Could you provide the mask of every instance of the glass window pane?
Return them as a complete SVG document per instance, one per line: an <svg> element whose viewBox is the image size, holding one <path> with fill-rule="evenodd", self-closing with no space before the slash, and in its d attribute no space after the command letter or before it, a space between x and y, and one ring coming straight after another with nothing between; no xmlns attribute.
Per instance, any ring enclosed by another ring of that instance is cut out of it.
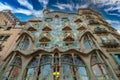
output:
<svg viewBox="0 0 120 80"><path fill-rule="evenodd" d="M27 67L26 78L26 80L34 80L36 76L38 63L39 57L40 56L36 56L36 57L32 59L32 62L31 60Z"/></svg>
<svg viewBox="0 0 120 80"><path fill-rule="evenodd" d="M21 43L20 41L19 48L22 50L24 50L28 48L29 44L29 39L27 39L25 38Z"/></svg>
<svg viewBox="0 0 120 80"><path fill-rule="evenodd" d="M15 58L13 60L10 64L10 65L7 70L3 76L4 79L2 80L6 79L5 80L9 78L10 79L16 79L19 75L21 70L22 62L20 56L15 56Z"/></svg>
<svg viewBox="0 0 120 80"><path fill-rule="evenodd" d="M9 79L8 78L9 74L11 73L12 67L11 65L7 70L3 76L3 80Z"/></svg>
<svg viewBox="0 0 120 80"><path fill-rule="evenodd" d="M21 69L17 67L14 67L12 71L10 76L12 77L10 78L17 78L19 74Z"/></svg>
<svg viewBox="0 0 120 80"><path fill-rule="evenodd" d="M42 57L40 63L42 65L47 63L51 63L52 61L52 57L47 55L48 56L45 55L43 56Z"/></svg>
<svg viewBox="0 0 120 80"><path fill-rule="evenodd" d="M96 76L102 76L101 70L99 69L98 65L93 65L95 66L92 66L93 71Z"/></svg>
<svg viewBox="0 0 120 80"><path fill-rule="evenodd" d="M72 73L73 71L71 70L73 70L70 65L66 64L62 64L63 70L63 79L66 80L74 80L74 78Z"/></svg>
<svg viewBox="0 0 120 80"><path fill-rule="evenodd" d="M73 63L71 55L65 55L61 57L61 59L62 63L66 63L71 64Z"/></svg>
<svg viewBox="0 0 120 80"><path fill-rule="evenodd" d="M88 39L87 38L84 40L84 44L85 48L90 49L92 48L91 44L93 43Z"/></svg>
<svg viewBox="0 0 120 80"><path fill-rule="evenodd" d="M120 66L120 54L116 54L114 55L115 59Z"/></svg>
<svg viewBox="0 0 120 80"><path fill-rule="evenodd" d="M102 56L97 57L99 56L97 54L93 54L92 57L92 61L91 59L92 63L91 62L92 66L92 69L94 73L98 79L99 80L111 80L109 79L110 75L108 77L108 69L107 69L105 64L101 62L100 57ZM96 60L96 61L95 62L95 60ZM93 63L94 63L94 64L93 65Z"/></svg>
<svg viewBox="0 0 120 80"><path fill-rule="evenodd" d="M82 76L81 80L88 80L90 79L86 76Z"/></svg>
<svg viewBox="0 0 120 80"><path fill-rule="evenodd" d="M34 80L36 71L36 68L28 68L26 79L27 80Z"/></svg>
<svg viewBox="0 0 120 80"><path fill-rule="evenodd" d="M82 61L79 57L75 56L74 59L75 65L80 66L84 66L84 65Z"/></svg>
<svg viewBox="0 0 120 80"><path fill-rule="evenodd" d="M40 67L40 72L41 72L39 76L39 80L51 80L50 76L52 76L50 74L52 73L52 69L50 64L45 65Z"/></svg>
<svg viewBox="0 0 120 80"><path fill-rule="evenodd" d="M87 73L85 67L78 67L78 70L81 75L87 75Z"/></svg>

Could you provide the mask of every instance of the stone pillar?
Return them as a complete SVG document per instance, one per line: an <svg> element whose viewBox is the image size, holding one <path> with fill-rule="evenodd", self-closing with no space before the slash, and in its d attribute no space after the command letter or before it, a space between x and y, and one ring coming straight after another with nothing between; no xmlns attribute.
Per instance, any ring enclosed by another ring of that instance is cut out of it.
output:
<svg viewBox="0 0 120 80"><path fill-rule="evenodd" d="M90 55L85 59L84 59L86 67L87 73L89 77L89 80L97 80L97 79L93 72L92 67L90 63L91 59L91 55Z"/></svg>

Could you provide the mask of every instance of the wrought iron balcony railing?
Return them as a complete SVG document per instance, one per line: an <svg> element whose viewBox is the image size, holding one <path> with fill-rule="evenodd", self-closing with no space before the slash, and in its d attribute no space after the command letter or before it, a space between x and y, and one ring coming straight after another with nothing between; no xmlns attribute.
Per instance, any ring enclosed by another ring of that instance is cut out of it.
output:
<svg viewBox="0 0 120 80"><path fill-rule="evenodd" d="M94 29L95 33L99 33L97 34L102 33L107 33L108 31L104 28L103 28L98 27Z"/></svg>
<svg viewBox="0 0 120 80"><path fill-rule="evenodd" d="M89 24L92 25L96 24L94 25L99 24L101 24L96 20L89 20Z"/></svg>
<svg viewBox="0 0 120 80"><path fill-rule="evenodd" d="M108 40L102 40L102 44L107 47L118 47L119 45L119 44L116 40L112 39Z"/></svg>

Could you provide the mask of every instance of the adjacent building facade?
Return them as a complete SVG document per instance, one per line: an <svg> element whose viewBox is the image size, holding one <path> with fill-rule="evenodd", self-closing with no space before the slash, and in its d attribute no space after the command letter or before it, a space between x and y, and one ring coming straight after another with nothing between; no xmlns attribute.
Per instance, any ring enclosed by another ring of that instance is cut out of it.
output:
<svg viewBox="0 0 120 80"><path fill-rule="evenodd" d="M49 9L45 9L43 12L44 16L41 18L34 18L29 20L25 23L23 23L19 21L15 21L15 25L11 25L14 26L9 30L6 31L6 27L8 22L3 21L1 24L5 23L6 25L1 28L3 29L0 29L0 36L4 34L10 34L9 37L5 38L4 39L0 37L1 41L2 45L4 44L4 47L1 47L1 51L0 54L1 58L0 73L0 80L119 80L120 78L120 36L117 31L106 22L102 15L95 11L91 9L85 8L84 9L80 8L77 13L70 13L59 11L50 11ZM15 16L14 19L16 20Z"/></svg>

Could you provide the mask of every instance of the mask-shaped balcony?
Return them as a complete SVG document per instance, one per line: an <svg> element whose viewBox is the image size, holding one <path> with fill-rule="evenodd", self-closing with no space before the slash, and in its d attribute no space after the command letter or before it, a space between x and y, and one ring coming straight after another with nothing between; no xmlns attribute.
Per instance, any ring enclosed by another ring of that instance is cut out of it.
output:
<svg viewBox="0 0 120 80"><path fill-rule="evenodd" d="M42 30L45 31L51 31L53 29L51 29L49 24L45 24Z"/></svg>
<svg viewBox="0 0 120 80"><path fill-rule="evenodd" d="M102 44L107 47L118 47L119 45L119 44L116 40L112 39L108 40L102 40Z"/></svg>
<svg viewBox="0 0 120 80"><path fill-rule="evenodd" d="M63 41L68 42L73 42L74 40L74 34L71 32L66 32L64 37Z"/></svg>
<svg viewBox="0 0 120 80"><path fill-rule="evenodd" d="M37 31L37 29L33 27L29 27L27 30L32 32Z"/></svg>
<svg viewBox="0 0 120 80"><path fill-rule="evenodd" d="M95 25L100 24L97 20L89 20L89 25Z"/></svg>
<svg viewBox="0 0 120 80"><path fill-rule="evenodd" d="M107 33L108 31L104 28L97 27L97 28L94 29L94 30L96 34Z"/></svg>
<svg viewBox="0 0 120 80"><path fill-rule="evenodd" d="M65 23L62 29L64 31L69 31L73 29L70 28L70 24L69 23Z"/></svg>
<svg viewBox="0 0 120 80"><path fill-rule="evenodd" d="M77 30L82 31L82 30L86 30L86 27L82 26L84 25L79 25L79 28L78 26Z"/></svg>
<svg viewBox="0 0 120 80"><path fill-rule="evenodd" d="M51 40L51 35L49 33L45 32L43 32L40 36L40 40L38 41L45 43L52 41Z"/></svg>
<svg viewBox="0 0 120 80"><path fill-rule="evenodd" d="M79 23L83 21L81 20L80 16L76 16L74 19L75 24L76 23Z"/></svg>

